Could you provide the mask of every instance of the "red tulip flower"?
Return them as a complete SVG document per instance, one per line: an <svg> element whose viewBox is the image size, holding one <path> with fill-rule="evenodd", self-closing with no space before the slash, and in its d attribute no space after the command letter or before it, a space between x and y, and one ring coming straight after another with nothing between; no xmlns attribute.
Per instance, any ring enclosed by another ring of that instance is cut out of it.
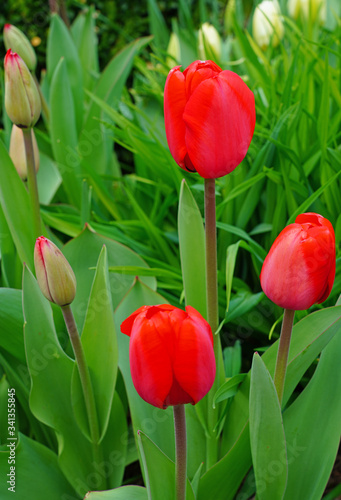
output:
<svg viewBox="0 0 341 500"><path fill-rule="evenodd" d="M166 81L164 93L164 107L166 134L170 151L177 164L185 170L198 172L204 178L218 178L231 172L240 164L247 152L253 135L255 124L255 105L253 93L239 76L231 71L223 70L212 61L195 61L182 73L177 66L170 71Z"/></svg>
<svg viewBox="0 0 341 500"><path fill-rule="evenodd" d="M306 213L298 216L295 222L286 227L279 235L274 242L264 262L260 276L261 286L266 295L276 304L285 309L304 310L316 303L320 303L326 300L330 293L333 285L335 274L335 237L332 225L329 221L320 215L313 213Z"/></svg>
<svg viewBox="0 0 341 500"><path fill-rule="evenodd" d="M216 369L213 347L213 338L211 328L205 319L191 306L187 306L185 311L166 304L157 306L144 306L140 308L127 318L121 325L121 332L131 337L129 351L132 380L139 395L147 402L159 408L165 408L170 405L178 405L188 403L195 404L204 397L213 385Z"/></svg>

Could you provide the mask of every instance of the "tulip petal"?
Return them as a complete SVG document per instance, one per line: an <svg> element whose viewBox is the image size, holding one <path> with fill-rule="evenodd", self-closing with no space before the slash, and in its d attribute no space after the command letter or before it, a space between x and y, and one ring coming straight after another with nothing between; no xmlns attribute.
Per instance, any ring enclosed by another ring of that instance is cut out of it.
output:
<svg viewBox="0 0 341 500"><path fill-rule="evenodd" d="M189 99L194 91L200 83L219 74L222 70L217 64L209 60L207 61L195 61L190 65L186 69L183 73L185 78L186 94L187 101Z"/></svg>
<svg viewBox="0 0 341 500"><path fill-rule="evenodd" d="M245 156L251 141L255 125L255 114L254 95L240 77L231 71L223 71L216 76L200 83L190 97L186 105L183 117L186 127L185 140L189 156L198 173L205 178L217 178L229 173L242 161Z"/></svg>
<svg viewBox="0 0 341 500"><path fill-rule="evenodd" d="M205 331L193 322L190 317L181 323L181 331L177 338L175 353L173 364L174 375L183 390L190 395L195 404L205 396L212 386L215 378L215 365L214 352L212 346L212 341Z"/></svg>
<svg viewBox="0 0 341 500"><path fill-rule="evenodd" d="M173 375L170 355L163 337L162 332L158 332L153 319L145 319L143 315L136 317L130 340L129 354L132 379L135 387L140 396L147 402L159 408L164 408L166 398L173 384Z"/></svg>
<svg viewBox="0 0 341 500"><path fill-rule="evenodd" d="M185 124L183 120L183 114L186 103L185 78L179 69L180 65L171 70L167 78L164 91L164 110L166 134L170 151L175 161L181 168L186 169L184 159L187 153L187 150L185 140Z"/></svg>

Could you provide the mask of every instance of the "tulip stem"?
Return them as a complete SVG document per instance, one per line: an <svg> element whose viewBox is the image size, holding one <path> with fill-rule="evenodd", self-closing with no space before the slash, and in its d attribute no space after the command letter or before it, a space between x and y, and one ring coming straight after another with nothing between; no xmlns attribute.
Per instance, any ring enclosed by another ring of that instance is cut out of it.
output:
<svg viewBox="0 0 341 500"><path fill-rule="evenodd" d="M39 199L36 174L34 152L33 148L32 135L32 128L23 128L23 134L25 147L27 170L27 177L29 194L32 212L34 226L34 230L35 238L38 238L42 233Z"/></svg>
<svg viewBox="0 0 341 500"><path fill-rule="evenodd" d="M216 375L214 383L208 395L208 424L209 436L207 436L206 453L206 463L207 469L214 465L218 458L218 437L214 431L215 426L218 419L217 409L213 409L213 398L215 393L218 388L220 375L220 364L221 352L220 337L216 333L219 323L218 296L217 273L217 248L216 225L215 179L205 179L205 237L206 259L206 285L207 307L207 320L211 327L214 341L214 350L216 365Z"/></svg>
<svg viewBox="0 0 341 500"><path fill-rule="evenodd" d="M176 488L176 500L185 500L186 496L187 467L187 448L186 429L185 408L184 404L173 406L174 414L175 442L176 450L176 462L175 460L176 468L175 474Z"/></svg>
<svg viewBox="0 0 341 500"><path fill-rule="evenodd" d="M207 305L207 318L212 330L214 337L218 327L218 299L217 276L217 249L216 226L216 214L215 191L215 179L205 179L205 229L206 251L206 283Z"/></svg>
<svg viewBox="0 0 341 500"><path fill-rule="evenodd" d="M291 336L293 325L295 311L290 309L284 309L284 313L281 331L277 356L275 372L274 378L274 382L277 392L280 404L281 406L283 396L285 379Z"/></svg>
<svg viewBox="0 0 341 500"><path fill-rule="evenodd" d="M70 305L62 306L62 311L74 353L79 374L87 413L90 432L93 449L93 459L95 464L99 464L103 462L103 458L102 449L99 444L99 437L100 439L98 419L95 400L94 393L89 370L86 360L85 355L76 324ZM100 475L101 483L98 489L106 489L107 485L105 476Z"/></svg>

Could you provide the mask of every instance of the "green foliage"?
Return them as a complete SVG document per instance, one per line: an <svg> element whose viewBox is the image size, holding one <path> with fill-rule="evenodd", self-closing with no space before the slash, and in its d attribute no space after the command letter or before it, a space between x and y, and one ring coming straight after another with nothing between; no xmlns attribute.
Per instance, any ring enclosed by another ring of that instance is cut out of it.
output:
<svg viewBox="0 0 341 500"><path fill-rule="evenodd" d="M328 14L325 26L289 19L285 0L280 2L284 16L285 35L278 47L259 48L252 36L252 12L257 2L222 1L174 2L96 2L94 6L66 1L66 12L72 21L70 30L56 13L50 18L47 5L35 0L11 0L0 10L0 18L24 28L29 37L40 36L38 75L47 106L36 130L41 162L38 182L44 233L62 248L77 277L77 295L72 307L90 370L100 425L100 442L103 458L95 471L92 445L78 373L60 311L43 298L33 275L33 217L25 184L17 174L8 153L10 123L4 111L1 135L0 234L1 275L0 304L0 404L2 409L8 387L15 387L18 407L17 493L36 500L61 497L98 499L173 498L174 478L174 435L171 409L157 410L140 399L133 385L129 365L129 338L120 332L120 323L139 306L168 303L181 307L190 303L206 316L203 179L180 169L171 157L165 136L163 112L163 87L170 67L178 63L185 67L198 57L198 28L203 21L213 22L222 38L222 51L217 64L240 74L255 94L257 120L255 132L247 157L232 173L216 181L220 336L224 350L225 379L213 398L218 414L214 430L220 445L216 464L207 470L208 443L207 400L186 408L188 436L188 498L200 500L225 500L250 497L319 500L323 495L337 452L340 435L340 306L334 306L341 291L341 157L340 24ZM327 303L296 314L281 414L271 377L275 368L281 310L265 297L258 282L262 263L276 235L302 211L314 211L331 220L336 232L336 281ZM139 459L145 487L122 486L125 466ZM267 482L269 467L287 454L287 466ZM96 492L94 475L105 469L108 492ZM180 55L166 55L171 31L179 37ZM1 444L0 469L6 470L8 453ZM1 412L0 429L1 443L7 438ZM10 498L6 487L0 486L0 498ZM266 351L261 358L256 354L250 371L253 350ZM338 1L331 1L337 17L340 13ZM32 464L40 468L38 480Z"/></svg>

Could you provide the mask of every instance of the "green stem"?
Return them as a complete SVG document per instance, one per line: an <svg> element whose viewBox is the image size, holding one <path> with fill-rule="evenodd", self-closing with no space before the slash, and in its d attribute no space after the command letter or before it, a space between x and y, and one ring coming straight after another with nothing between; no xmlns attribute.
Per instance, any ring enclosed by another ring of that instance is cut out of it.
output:
<svg viewBox="0 0 341 500"><path fill-rule="evenodd" d="M35 239L42 235L39 199L37 183L35 164L33 145L32 138L32 128L23 128L23 134L25 147L27 170L27 176L29 195L33 218Z"/></svg>
<svg viewBox="0 0 341 500"><path fill-rule="evenodd" d="M275 372L274 378L274 382L277 392L280 404L282 403L285 379L289 349L294 318L295 311L290 309L285 309L283 319L279 343Z"/></svg>
<svg viewBox="0 0 341 500"><path fill-rule="evenodd" d="M207 438L206 455L207 468L210 468L218 460L218 445L217 436L213 431L218 418L217 410L213 408L213 397L218 387L220 372L220 351L221 351L219 335L214 334L218 328L219 322L218 299L217 272L217 248L216 223L215 179L205 179L205 235L206 257L206 284L207 306L207 318L212 330L214 341L214 350L216 365L216 376L213 386L208 395L208 429L210 434Z"/></svg>
<svg viewBox="0 0 341 500"><path fill-rule="evenodd" d="M176 450L176 472L175 476L176 486L176 500L185 500L186 496L187 467L187 447L186 430L185 407L182 403L181 405L173 406L174 414L175 442Z"/></svg>
<svg viewBox="0 0 341 500"><path fill-rule="evenodd" d="M206 251L206 280L207 302L207 318L212 330L213 336L218 328L218 299L217 276L217 249L216 226L216 214L215 191L215 179L205 179L205 229Z"/></svg>
<svg viewBox="0 0 341 500"><path fill-rule="evenodd" d="M70 305L62 306L62 311L67 328L74 353L78 369L84 397L93 449L93 459L96 464L99 464L103 462L103 456L102 449L99 444L100 434L94 394L89 371L86 361L84 352L76 324ZM98 489L107 489L106 477L101 475L101 483Z"/></svg>

